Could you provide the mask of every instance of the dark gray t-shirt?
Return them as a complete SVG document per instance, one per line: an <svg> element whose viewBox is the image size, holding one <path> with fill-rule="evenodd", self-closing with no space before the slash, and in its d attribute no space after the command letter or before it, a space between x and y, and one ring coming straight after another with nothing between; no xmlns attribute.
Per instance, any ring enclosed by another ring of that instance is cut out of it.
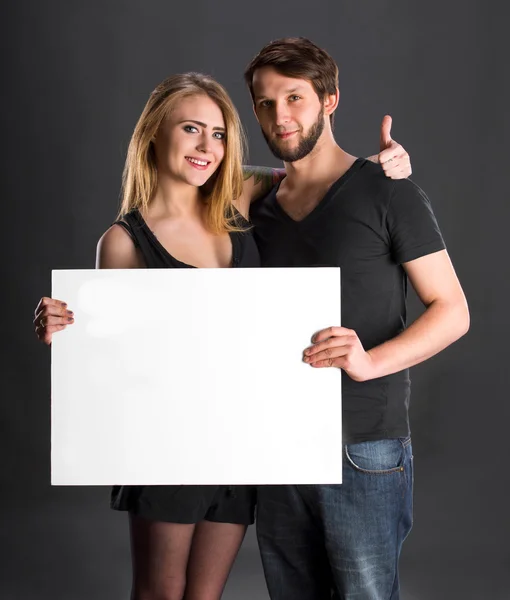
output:
<svg viewBox="0 0 510 600"><path fill-rule="evenodd" d="M342 288L342 326L355 330L366 350L394 337L405 328L407 279L401 264L444 249L445 245L428 199L422 190L410 180L394 181L386 177L380 166L364 159L357 159L350 169L333 184L323 199L309 215L299 222L294 221L276 201L277 185L268 195L252 204L250 213L263 267L282 267L337 266L341 268ZM405 369L397 373L365 382L355 382L343 372L343 435L347 443L409 435L408 411L410 391L409 370ZM320 310L320 291L317 293L317 305L312 310Z"/></svg>

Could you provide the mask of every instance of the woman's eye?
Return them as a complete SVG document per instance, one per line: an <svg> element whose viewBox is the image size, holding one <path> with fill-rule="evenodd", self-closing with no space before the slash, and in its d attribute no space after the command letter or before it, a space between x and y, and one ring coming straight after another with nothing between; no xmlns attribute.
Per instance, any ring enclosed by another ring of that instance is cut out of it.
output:
<svg viewBox="0 0 510 600"><path fill-rule="evenodd" d="M213 135L214 138L219 140L223 140L225 137L225 133L221 132L214 132Z"/></svg>
<svg viewBox="0 0 510 600"><path fill-rule="evenodd" d="M184 130L191 133L195 133L199 131L198 130L195 126L189 125L185 125L184 128Z"/></svg>

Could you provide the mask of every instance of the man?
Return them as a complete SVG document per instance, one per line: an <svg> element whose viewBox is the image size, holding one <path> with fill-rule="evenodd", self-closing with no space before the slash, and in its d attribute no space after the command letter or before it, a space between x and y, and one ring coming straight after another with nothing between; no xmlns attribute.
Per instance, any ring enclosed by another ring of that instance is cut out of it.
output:
<svg viewBox="0 0 510 600"><path fill-rule="evenodd" d="M469 316L465 297L453 269L429 201L423 192L411 181L386 179L380 166L347 154L333 138L333 121L339 98L337 65L326 52L304 38L287 38L267 44L251 62L245 73L259 125L272 152L285 163L286 178L250 208L263 266L276 267L341 266L342 286L342 327L333 326L315 334L302 359L313 368L337 368L342 369L344 440L343 485L260 486L258 499L257 532L265 575L272 600L319 600L337 597L346 600L399 600L398 560L403 542L412 525L412 453L408 417L410 384L408 368L429 358L468 332ZM405 330L407 278L426 307L424 313ZM317 289L317 304L309 309L320 311L321 291Z"/></svg>

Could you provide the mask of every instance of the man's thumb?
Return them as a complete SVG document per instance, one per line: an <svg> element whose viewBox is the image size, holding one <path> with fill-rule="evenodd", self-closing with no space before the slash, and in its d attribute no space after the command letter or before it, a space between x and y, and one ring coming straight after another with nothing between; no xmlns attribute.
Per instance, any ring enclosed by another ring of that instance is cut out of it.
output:
<svg viewBox="0 0 510 600"><path fill-rule="evenodd" d="M392 117L389 115L385 115L382 122L381 126L380 139L380 151L382 151L390 146L392 140L391 135Z"/></svg>

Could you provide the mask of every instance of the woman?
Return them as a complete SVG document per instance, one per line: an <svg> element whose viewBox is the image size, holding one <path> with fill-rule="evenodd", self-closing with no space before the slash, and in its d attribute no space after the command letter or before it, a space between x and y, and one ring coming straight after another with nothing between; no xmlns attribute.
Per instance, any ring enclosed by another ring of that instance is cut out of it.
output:
<svg viewBox="0 0 510 600"><path fill-rule="evenodd" d="M210 77L194 73L172 76L154 90L137 124L130 143L123 178L123 199L119 218L100 239L97 249L96 268L157 268L258 267L260 259L247 222L249 202L283 176L282 171L253 169L242 176L243 133L238 115L225 90ZM133 568L132 599L173 599L200 600L220 598L230 570L248 527L254 520L255 488L246 486L115 486L112 491L111 508L129 511ZM35 324L38 337L49 345L53 333L73 323L73 315L61 301L43 297L36 310ZM399 171L399 160L387 165L388 175ZM401 162L408 163L405 154Z"/></svg>

